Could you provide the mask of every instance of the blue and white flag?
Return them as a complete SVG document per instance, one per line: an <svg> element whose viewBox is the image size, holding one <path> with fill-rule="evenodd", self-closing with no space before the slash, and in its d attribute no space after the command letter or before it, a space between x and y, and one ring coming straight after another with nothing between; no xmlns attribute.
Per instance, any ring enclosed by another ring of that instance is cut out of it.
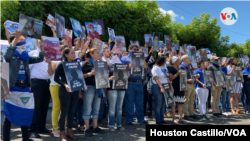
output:
<svg viewBox="0 0 250 141"><path fill-rule="evenodd" d="M4 101L4 113L6 117L13 125L18 126L30 126L32 121L34 110L34 106L35 108L33 93L28 90L29 91L11 91L11 96L10 94L9 99Z"/></svg>

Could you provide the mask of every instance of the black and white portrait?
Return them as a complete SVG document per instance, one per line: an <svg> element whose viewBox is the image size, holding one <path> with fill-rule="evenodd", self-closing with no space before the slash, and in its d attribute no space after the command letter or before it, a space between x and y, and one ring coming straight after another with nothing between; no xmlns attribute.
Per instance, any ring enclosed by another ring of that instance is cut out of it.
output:
<svg viewBox="0 0 250 141"><path fill-rule="evenodd" d="M173 98L173 94L170 88L170 84L168 83L163 83L162 85L165 91L165 92L164 96L165 100L167 106L173 106L175 104Z"/></svg>
<svg viewBox="0 0 250 141"><path fill-rule="evenodd" d="M180 76L180 91L186 91L187 89L187 71L182 69L181 71L182 71L181 75Z"/></svg>
<svg viewBox="0 0 250 141"><path fill-rule="evenodd" d="M215 74L216 84L220 87L224 87L225 85L224 77L223 76L221 71L219 70L220 71L215 71L214 74Z"/></svg>
<svg viewBox="0 0 250 141"><path fill-rule="evenodd" d="M95 77L96 87L97 89L104 88L108 88L110 87L109 78L108 69L107 62L101 61L96 61L94 62L94 66L96 73Z"/></svg>
<svg viewBox="0 0 250 141"><path fill-rule="evenodd" d="M108 28L108 31L110 39L114 42L115 42L116 38L115 39L115 34L114 29L110 28Z"/></svg>
<svg viewBox="0 0 250 141"><path fill-rule="evenodd" d="M65 74L66 76L67 82L71 92L86 89L86 85L83 74L81 69L80 64L79 62L63 62Z"/></svg>
<svg viewBox="0 0 250 141"><path fill-rule="evenodd" d="M209 70L204 70L204 78L205 84L207 89L212 89L213 87L213 83L212 72Z"/></svg>
<svg viewBox="0 0 250 141"><path fill-rule="evenodd" d="M131 71L131 74L144 74L144 52L132 52L132 61L133 67L131 69L132 73Z"/></svg>
<svg viewBox="0 0 250 141"><path fill-rule="evenodd" d="M226 75L225 78L225 80L227 83L228 84L226 88L228 92L229 91L233 91L233 82L232 75Z"/></svg>
<svg viewBox="0 0 250 141"><path fill-rule="evenodd" d="M127 87L128 83L128 71L129 69L128 64L115 64L114 69L114 76L113 85L113 89L127 89L128 85Z"/></svg>
<svg viewBox="0 0 250 141"><path fill-rule="evenodd" d="M240 67L235 67L235 73L236 81L238 82L242 82L243 81L243 77L242 70Z"/></svg>

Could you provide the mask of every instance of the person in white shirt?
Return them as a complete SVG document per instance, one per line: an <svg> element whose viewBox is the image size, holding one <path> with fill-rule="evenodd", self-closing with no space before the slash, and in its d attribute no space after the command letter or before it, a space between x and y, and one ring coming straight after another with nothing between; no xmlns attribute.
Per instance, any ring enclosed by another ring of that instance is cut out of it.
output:
<svg viewBox="0 0 250 141"><path fill-rule="evenodd" d="M49 88L50 84L50 80L52 76L49 75L47 71L48 69L48 65L44 60L43 62L29 65L31 77L31 84L32 82L31 89L32 93L33 91L35 104L34 114L31 126L30 127L30 137L33 138L40 138L40 135L37 133L50 133L50 132L46 127L46 121L48 109L51 97L50 91Z"/></svg>
<svg viewBox="0 0 250 141"><path fill-rule="evenodd" d="M94 22L96 23L99 35L102 35L102 26L98 24L98 21Z"/></svg>
<svg viewBox="0 0 250 141"><path fill-rule="evenodd" d="M152 84L153 82L152 89L152 93L155 99L155 103L156 103L155 107L155 111L156 123L158 125L166 124L166 122L164 120L164 113L166 109L166 104L164 99L165 90L162 84L167 83L169 83L169 84L173 94L174 92L174 91L171 83L170 83L168 70L167 69L165 66L167 59L166 61L166 56L163 54L161 54L157 59L157 60L152 70Z"/></svg>
<svg viewBox="0 0 250 141"><path fill-rule="evenodd" d="M104 47L103 50L103 55L102 60L107 62L108 65L110 62L110 51L109 47Z"/></svg>

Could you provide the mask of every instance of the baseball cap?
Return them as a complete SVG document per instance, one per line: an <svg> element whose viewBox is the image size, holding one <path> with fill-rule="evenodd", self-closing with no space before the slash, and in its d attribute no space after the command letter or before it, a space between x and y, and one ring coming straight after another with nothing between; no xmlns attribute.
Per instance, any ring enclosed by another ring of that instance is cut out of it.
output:
<svg viewBox="0 0 250 141"><path fill-rule="evenodd" d="M91 27L95 27L91 24L88 24L88 28Z"/></svg>
<svg viewBox="0 0 250 141"><path fill-rule="evenodd" d="M209 59L212 60L221 59L219 58L221 57L213 56Z"/></svg>

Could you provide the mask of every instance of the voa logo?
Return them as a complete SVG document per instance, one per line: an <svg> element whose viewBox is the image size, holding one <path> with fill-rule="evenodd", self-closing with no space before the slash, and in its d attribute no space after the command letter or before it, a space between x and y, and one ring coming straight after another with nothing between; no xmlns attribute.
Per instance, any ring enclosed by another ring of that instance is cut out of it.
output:
<svg viewBox="0 0 250 141"><path fill-rule="evenodd" d="M236 10L230 7L226 7L228 8L224 8L221 12L220 15L220 19L223 24L228 25L232 25L236 22L238 18L238 14L237 14Z"/></svg>

